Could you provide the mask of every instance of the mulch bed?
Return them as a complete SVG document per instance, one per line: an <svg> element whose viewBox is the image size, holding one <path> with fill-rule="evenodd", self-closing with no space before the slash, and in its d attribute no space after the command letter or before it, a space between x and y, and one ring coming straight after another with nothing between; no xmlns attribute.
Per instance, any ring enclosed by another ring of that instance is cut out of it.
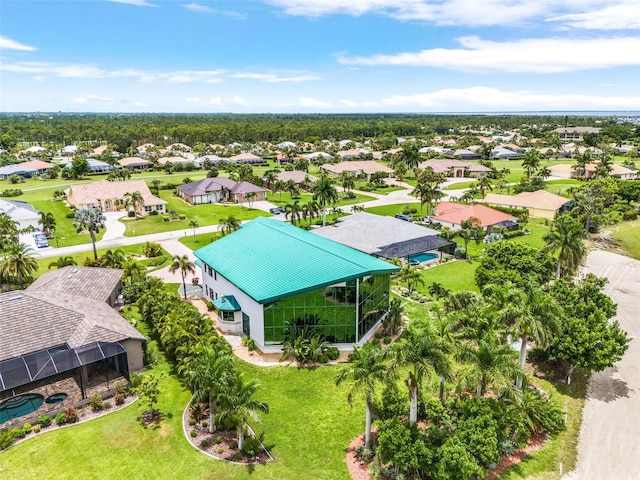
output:
<svg viewBox="0 0 640 480"><path fill-rule="evenodd" d="M224 461L242 464L263 464L273 460L271 456L261 443L257 455L251 457L239 451L237 447L237 433L235 429L231 431L224 431L218 430L214 433L210 433L208 423L205 428L201 422L208 422L208 413L201 421L197 421L195 425L189 425L190 414L186 413L183 417L183 425L186 436L193 446L209 455ZM245 442L249 437L245 435ZM192 432L196 432L194 437Z"/></svg>
<svg viewBox="0 0 640 480"><path fill-rule="evenodd" d="M509 468L522 460L527 456L542 447L545 440L544 435L538 435L531 438L528 445L522 449L517 450L511 455L501 457L495 469L483 480L494 480L497 478ZM364 445L364 434L353 439L348 447L346 455L346 462L349 474L355 480L369 480L369 464L360 460L355 457L355 450L357 446Z"/></svg>

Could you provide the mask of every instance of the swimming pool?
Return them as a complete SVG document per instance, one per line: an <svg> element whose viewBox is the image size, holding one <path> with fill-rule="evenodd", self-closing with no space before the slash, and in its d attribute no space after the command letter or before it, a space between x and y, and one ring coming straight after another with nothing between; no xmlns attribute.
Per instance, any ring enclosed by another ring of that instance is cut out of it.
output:
<svg viewBox="0 0 640 480"><path fill-rule="evenodd" d="M43 404L44 398L42 394L30 393L13 397L5 401L0 404L0 424L12 419L18 418L31 413L38 409Z"/></svg>
<svg viewBox="0 0 640 480"><path fill-rule="evenodd" d="M422 253L414 255L413 255L409 257L409 261L411 262L413 260L420 262L420 263L429 261L440 258L439 257L439 255L434 253Z"/></svg>

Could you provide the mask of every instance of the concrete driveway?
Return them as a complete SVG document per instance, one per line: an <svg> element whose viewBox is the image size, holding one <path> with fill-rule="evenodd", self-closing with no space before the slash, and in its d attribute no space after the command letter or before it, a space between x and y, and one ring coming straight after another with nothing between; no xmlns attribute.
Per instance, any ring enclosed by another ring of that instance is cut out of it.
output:
<svg viewBox="0 0 640 480"><path fill-rule="evenodd" d="M610 279L604 290L618 305L616 319L632 340L626 353L620 362L614 367L592 375L585 404L579 440L577 469L564 477L570 479L634 480L640 478L640 338L640 262L611 252L594 251L589 254L584 271Z"/></svg>

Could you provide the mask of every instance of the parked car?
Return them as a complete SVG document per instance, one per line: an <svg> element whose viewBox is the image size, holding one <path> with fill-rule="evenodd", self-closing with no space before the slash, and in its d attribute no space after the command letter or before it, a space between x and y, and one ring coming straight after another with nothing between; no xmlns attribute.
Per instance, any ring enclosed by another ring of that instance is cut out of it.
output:
<svg viewBox="0 0 640 480"><path fill-rule="evenodd" d="M48 241L44 235L37 235L35 236L34 237L35 243L38 248L44 248L49 246L49 245Z"/></svg>
<svg viewBox="0 0 640 480"><path fill-rule="evenodd" d="M274 207L269 210L270 213L274 215L277 215L284 212L285 211L284 208L280 207Z"/></svg>
<svg viewBox="0 0 640 480"><path fill-rule="evenodd" d="M413 219L408 215L400 213L399 213L395 215L395 218L400 219L404 221L411 222L413 222Z"/></svg>

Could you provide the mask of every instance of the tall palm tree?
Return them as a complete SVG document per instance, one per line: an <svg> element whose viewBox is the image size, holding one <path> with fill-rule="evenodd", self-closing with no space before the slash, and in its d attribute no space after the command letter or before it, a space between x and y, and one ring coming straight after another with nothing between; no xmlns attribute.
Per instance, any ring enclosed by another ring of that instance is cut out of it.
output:
<svg viewBox="0 0 640 480"><path fill-rule="evenodd" d="M571 275L576 272L582 259L584 258L586 251L583 241L586 237L586 233L582 225L569 215L562 215L556 219L549 230L544 236L544 241L548 244L541 250L544 252L554 252L559 251L556 267L556 279L560 279L563 272Z"/></svg>
<svg viewBox="0 0 640 480"><path fill-rule="evenodd" d="M83 230L88 230L91 237L93 247L94 259L98 259L97 251L95 243L96 239L95 235L103 226L106 219L99 208L93 207L88 207L76 211L74 216L75 220L73 224L79 234Z"/></svg>
<svg viewBox="0 0 640 480"><path fill-rule="evenodd" d="M105 266L112 268L121 268L124 263L126 259L126 256L123 250L119 249L113 250L108 249L105 253L104 257L105 261Z"/></svg>
<svg viewBox="0 0 640 480"><path fill-rule="evenodd" d="M294 202L290 203L285 206L285 217L290 220L291 224L295 226L297 222L302 218L303 207L299 204L299 200L295 200Z"/></svg>
<svg viewBox="0 0 640 480"><path fill-rule="evenodd" d="M308 216L310 223L316 217L319 212L318 208L318 204L314 200L310 200L305 204L303 205L302 210L302 215L305 220Z"/></svg>
<svg viewBox="0 0 640 480"><path fill-rule="evenodd" d="M132 207L134 212L137 215L140 210L144 207L144 199L141 193L137 191L133 192L128 192L124 194L124 205L127 207Z"/></svg>
<svg viewBox="0 0 640 480"><path fill-rule="evenodd" d="M365 440L364 447L371 450L371 431L373 408L373 399L377 384L385 380L386 372L386 366L384 361L384 357L379 347L368 343L361 347L355 347L350 357L351 359L350 363L341 370L336 379L336 385L339 385L346 381L350 382L349 388L347 394L348 405L352 405L353 397L356 392L360 391L365 402Z"/></svg>
<svg viewBox="0 0 640 480"><path fill-rule="evenodd" d="M142 263L137 260L133 258L129 258L122 266L123 270L123 280L130 283L135 281L145 276L146 272L146 267Z"/></svg>
<svg viewBox="0 0 640 480"><path fill-rule="evenodd" d="M5 255L0 261L0 276L10 282L15 280L22 290L24 286L24 280L31 277L38 268L38 262L33 256L33 249L25 244L19 243L15 243L10 245Z"/></svg>
<svg viewBox="0 0 640 480"><path fill-rule="evenodd" d="M221 227L221 232L223 236L233 232L241 228L241 224L239 220L235 218L236 217L232 215L228 215L230 216L221 218L219 222Z"/></svg>
<svg viewBox="0 0 640 480"><path fill-rule="evenodd" d="M187 364L183 364L179 370L187 379L193 391L193 397L192 402L198 403L207 401L209 404L209 432L213 434L216 430L216 413L218 401L221 395L221 391L228 385L233 375L233 356L225 349L220 348L216 349L207 346L203 348L199 355L191 362Z"/></svg>
<svg viewBox="0 0 640 480"><path fill-rule="evenodd" d="M339 174L339 179L343 188L345 192L348 192L355 187L355 177L350 173L352 172L344 171Z"/></svg>
<svg viewBox="0 0 640 480"><path fill-rule="evenodd" d="M433 373L437 375L449 375L451 366L445 346L428 328L412 322L403 334L401 339L392 345L388 354L391 358L388 367L388 374L391 379L397 378L401 372L406 373L405 383L409 389L410 397L410 408L409 417L410 423L417 423L418 399L418 393L426 379Z"/></svg>
<svg viewBox="0 0 640 480"><path fill-rule="evenodd" d="M510 282L506 282L503 286L488 285L483 291L497 307L500 319L506 326L520 338L520 351L518 364L520 369L524 369L527 353L527 344L530 337L540 348L546 348L552 340L559 327L558 320L562 312L561 308L551 296L543 291L532 282L528 283L525 289L518 288ZM516 386L519 391L522 386L522 375L517 375Z"/></svg>
<svg viewBox="0 0 640 480"><path fill-rule="evenodd" d="M221 407L220 420L232 419L237 423L238 449L242 451L244 444L244 431L248 425L249 419L259 423L260 419L259 412L268 413L269 409L268 404L255 400L254 396L260 385L255 379L245 379L243 372L235 375L229 387L224 389L221 393Z"/></svg>
<svg viewBox="0 0 640 480"><path fill-rule="evenodd" d="M279 191L280 201L282 201L282 193L287 187L287 183L282 180L276 180L274 184L273 185L273 189L274 193Z"/></svg>
<svg viewBox="0 0 640 480"><path fill-rule="evenodd" d="M492 191L493 189L493 185L490 178L486 176L485 176L481 178L475 183L475 187L479 190L482 197L483 199L485 196L485 191L488 189Z"/></svg>
<svg viewBox="0 0 640 480"><path fill-rule="evenodd" d="M54 268L62 268L66 266L73 266L77 265L77 262L70 256L61 256L56 260L52 262L49 263L48 268L49 269L56 267Z"/></svg>
<svg viewBox="0 0 640 480"><path fill-rule="evenodd" d="M533 148L526 151L523 157L522 166L525 170L529 180L532 172L539 169L541 163L541 159L539 151Z"/></svg>
<svg viewBox="0 0 640 480"><path fill-rule="evenodd" d="M399 281L406 283L410 294L413 293L413 289L419 284L424 285L424 280L420 272L409 264L405 264L401 269L399 273Z"/></svg>
<svg viewBox="0 0 640 480"><path fill-rule="evenodd" d="M326 227L326 209L327 205L335 204L338 200L338 194L330 179L327 175L322 175L314 184L312 188L313 200L318 201L322 209L322 225Z"/></svg>
<svg viewBox="0 0 640 480"><path fill-rule="evenodd" d="M274 185L277 180L277 173L274 171L270 171L265 174L265 185L268 189L272 189Z"/></svg>
<svg viewBox="0 0 640 480"><path fill-rule="evenodd" d="M175 255L171 264L169 267L169 272L173 273L179 270L182 278L184 299L185 301L187 300L186 283L185 277L187 273L195 274L195 264L188 259L190 258L186 255Z"/></svg>
<svg viewBox="0 0 640 480"><path fill-rule="evenodd" d="M56 225L56 221L53 213L49 212L45 213L46 212L38 212L39 216L38 224L42 225L43 232L45 236L50 237L55 229Z"/></svg>
<svg viewBox="0 0 640 480"><path fill-rule="evenodd" d="M459 343L454 334L459 325L457 318L453 314L448 314L441 308L439 304L435 305L431 312L432 315L428 322L429 329L439 340L442 345L442 349L449 354L455 354L459 348ZM440 376L439 383L439 400L444 406L445 400L445 380L450 376L451 370L439 372Z"/></svg>
<svg viewBox="0 0 640 480"><path fill-rule="evenodd" d="M253 202L257 196L257 193L255 192L249 192L245 194L245 197L249 204L249 208L252 208Z"/></svg>
<svg viewBox="0 0 640 480"><path fill-rule="evenodd" d="M198 224L197 220L194 219L189 222L189 228L192 228L193 230L193 239L195 243L195 235L196 230L199 226L199 222Z"/></svg>
<svg viewBox="0 0 640 480"><path fill-rule="evenodd" d="M432 211L432 205L433 201L441 199L444 195L444 193L438 189L438 186L423 182L418 182L411 195L416 196L420 201L420 214L421 220L423 216L422 211L423 206L425 203L428 205L427 214L430 214Z"/></svg>

